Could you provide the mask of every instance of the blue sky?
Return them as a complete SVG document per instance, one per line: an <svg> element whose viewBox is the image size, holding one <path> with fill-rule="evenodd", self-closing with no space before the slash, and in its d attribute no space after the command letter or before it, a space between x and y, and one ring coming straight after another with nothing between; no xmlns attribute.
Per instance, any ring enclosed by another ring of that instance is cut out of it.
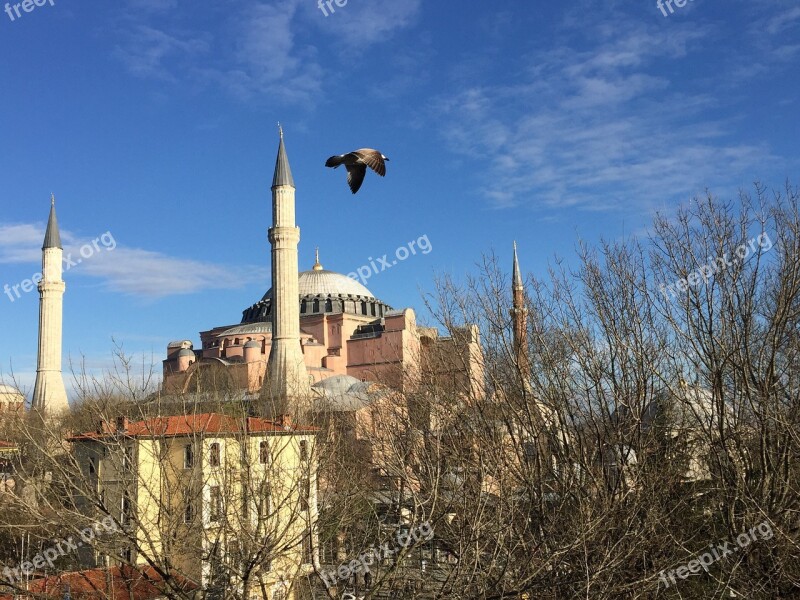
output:
<svg viewBox="0 0 800 600"><path fill-rule="evenodd" d="M396 307L422 307L420 293L431 289L436 273L472 273L482 254L494 251L507 263L516 238L524 271L543 277L554 255L573 260L577 240L615 239L645 231L655 210L671 211L706 188L725 198L757 181L779 188L788 177L797 184L800 77L800 7L792 0L694 0L665 18L654 2L434 2L430 0L349 0L326 17L313 0L187 2L183 0L120 0L111 4L54 0L19 16L0 13L0 284L16 285L39 270L40 250L51 192L55 193L66 251L78 255L81 245L109 232L116 248L96 251L66 273L64 364L82 362L92 371L108 366L115 341L140 360L160 362L170 339L197 339L197 331L239 321L242 312L269 288L270 187L281 120L297 188L301 267L310 269L316 245L326 268L346 273L425 235L433 251L412 256L366 283L377 296ZM36 363L38 297L34 291L12 301L0 294L0 372L32 387ZM326 157L364 146L377 147L391 158L385 180L369 174L357 197L348 193L344 173L323 168Z"/></svg>

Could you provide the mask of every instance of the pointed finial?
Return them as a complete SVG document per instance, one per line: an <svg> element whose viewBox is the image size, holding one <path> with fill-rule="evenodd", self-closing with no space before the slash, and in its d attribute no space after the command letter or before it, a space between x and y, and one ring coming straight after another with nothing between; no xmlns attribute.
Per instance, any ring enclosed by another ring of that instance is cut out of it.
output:
<svg viewBox="0 0 800 600"><path fill-rule="evenodd" d="M319 260L319 247L315 247L315 263L313 266L313 270L317 271L322 270L323 270L323 267Z"/></svg>
<svg viewBox="0 0 800 600"><path fill-rule="evenodd" d="M55 202L55 198L53 193L51 191L51 206L54 206Z"/></svg>
<svg viewBox="0 0 800 600"><path fill-rule="evenodd" d="M283 139L283 130L281 125L279 121L278 123L279 131L280 138Z"/></svg>
<svg viewBox="0 0 800 600"><path fill-rule="evenodd" d="M514 289L520 288L520 290L523 286L522 278L518 260L517 251L517 246L515 240L513 243L513 272L512 285Z"/></svg>

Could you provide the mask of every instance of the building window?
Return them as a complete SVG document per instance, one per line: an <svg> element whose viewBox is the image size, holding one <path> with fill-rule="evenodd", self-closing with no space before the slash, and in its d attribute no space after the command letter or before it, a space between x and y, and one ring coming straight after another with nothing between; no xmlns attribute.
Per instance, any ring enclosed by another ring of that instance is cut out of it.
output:
<svg viewBox="0 0 800 600"><path fill-rule="evenodd" d="M260 464L264 464L265 465L269 464L270 453L269 452L269 445L267 441L261 441L259 445L259 460Z"/></svg>
<svg viewBox="0 0 800 600"><path fill-rule="evenodd" d="M304 530L302 541L302 560L303 564L313 564L313 557L312 538L310 530Z"/></svg>
<svg viewBox="0 0 800 600"><path fill-rule="evenodd" d="M361 303L361 314L363 315L367 315L367 303L363 301Z"/></svg>
<svg viewBox="0 0 800 600"><path fill-rule="evenodd" d="M314 314L319 313L320 307L320 301L317 299L316 298L313 302L313 310Z"/></svg>
<svg viewBox="0 0 800 600"><path fill-rule="evenodd" d="M131 500L129 495L126 491L123 495L121 503L121 515L120 519L123 525L127 525L131 522L132 506Z"/></svg>
<svg viewBox="0 0 800 600"><path fill-rule="evenodd" d="M307 311L307 302L308 301L304 300L302 302L301 300L301 305L300 310L301 314L305 314Z"/></svg>
<svg viewBox="0 0 800 600"><path fill-rule="evenodd" d="M300 505L301 510L306 511L309 509L310 490L310 479L306 477L301 479L299 483Z"/></svg>
<svg viewBox="0 0 800 600"><path fill-rule="evenodd" d="M191 523L194 518L194 506L191 498L187 494L185 498L184 515L184 523Z"/></svg>
<svg viewBox="0 0 800 600"><path fill-rule="evenodd" d="M209 463L211 467L219 467L221 459L220 454L220 443L211 443L210 446L210 450Z"/></svg>
<svg viewBox="0 0 800 600"><path fill-rule="evenodd" d="M211 521L219 521L222 511L222 501L221 490L219 486L214 486L210 488L210 509L209 513Z"/></svg>
<svg viewBox="0 0 800 600"><path fill-rule="evenodd" d="M194 467L194 451L193 446L190 444L184 447L184 469L190 469Z"/></svg>
<svg viewBox="0 0 800 600"><path fill-rule="evenodd" d="M299 443L300 460L303 462L308 462L308 440L301 440Z"/></svg>
<svg viewBox="0 0 800 600"><path fill-rule="evenodd" d="M88 463L88 469L89 475L95 475L97 471L96 460L94 457L90 457Z"/></svg>
<svg viewBox="0 0 800 600"><path fill-rule="evenodd" d="M328 313L332 312L333 308L332 304L332 300L328 299L325 303L325 311Z"/></svg>
<svg viewBox="0 0 800 600"><path fill-rule="evenodd" d="M258 514L259 520L264 520L269 516L271 509L271 489L269 480L262 483L260 493L258 500Z"/></svg>
<svg viewBox="0 0 800 600"><path fill-rule="evenodd" d="M122 467L125 472L130 472L133 467L133 449L130 447L125 447L123 451L123 462Z"/></svg>

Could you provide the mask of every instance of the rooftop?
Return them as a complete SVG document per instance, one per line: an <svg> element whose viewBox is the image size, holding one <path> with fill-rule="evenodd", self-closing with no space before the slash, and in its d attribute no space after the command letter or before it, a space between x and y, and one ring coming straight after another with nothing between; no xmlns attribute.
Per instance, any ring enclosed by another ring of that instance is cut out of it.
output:
<svg viewBox="0 0 800 600"><path fill-rule="evenodd" d="M199 434L235 434L270 433L275 434L298 433L316 433L318 428L300 425L288 424L261 418L249 417L245 419L217 413L205 413L194 415L182 415L159 417L137 422L122 421L116 426L107 422L97 431L78 434L72 440L102 439L121 434L130 437L178 437Z"/></svg>
<svg viewBox="0 0 800 600"><path fill-rule="evenodd" d="M105 600L109 598L124 598L128 600L153 600L180 592L184 593L199 589L197 585L183 577L176 575L168 585L152 566L140 569L127 566L103 568L74 572L63 573L31 581L28 585L28 592L39 598L51 598L60 600L68 596L74 600ZM10 600L15 596L9 595L0 595L0 600Z"/></svg>

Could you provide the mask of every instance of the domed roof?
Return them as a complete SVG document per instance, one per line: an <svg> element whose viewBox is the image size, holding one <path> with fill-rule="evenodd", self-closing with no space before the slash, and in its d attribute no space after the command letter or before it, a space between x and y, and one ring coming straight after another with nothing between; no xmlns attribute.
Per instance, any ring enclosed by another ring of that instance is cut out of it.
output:
<svg viewBox="0 0 800 600"><path fill-rule="evenodd" d="M374 295L363 285L354 279L342 274L332 271L320 269L299 272L299 293L300 297L329 296L358 296L368 299L375 299ZM262 301L271 299L272 295L271 287L262 298Z"/></svg>
<svg viewBox="0 0 800 600"><path fill-rule="evenodd" d="M254 340L249 340L244 346L244 348L259 348L260 350L261 345L258 341Z"/></svg>
<svg viewBox="0 0 800 600"><path fill-rule="evenodd" d="M313 269L298 273L298 295L301 317L313 315L348 313L381 319L389 312L394 309L390 306L377 299L365 286L351 277L329 270L325 270L319 260L318 251ZM243 311L242 326L259 322L269 322L271 318L272 290L271 287L264 295L260 301Z"/></svg>
<svg viewBox="0 0 800 600"><path fill-rule="evenodd" d="M179 351L178 356L179 357L195 357L195 353L192 349L184 348Z"/></svg>

